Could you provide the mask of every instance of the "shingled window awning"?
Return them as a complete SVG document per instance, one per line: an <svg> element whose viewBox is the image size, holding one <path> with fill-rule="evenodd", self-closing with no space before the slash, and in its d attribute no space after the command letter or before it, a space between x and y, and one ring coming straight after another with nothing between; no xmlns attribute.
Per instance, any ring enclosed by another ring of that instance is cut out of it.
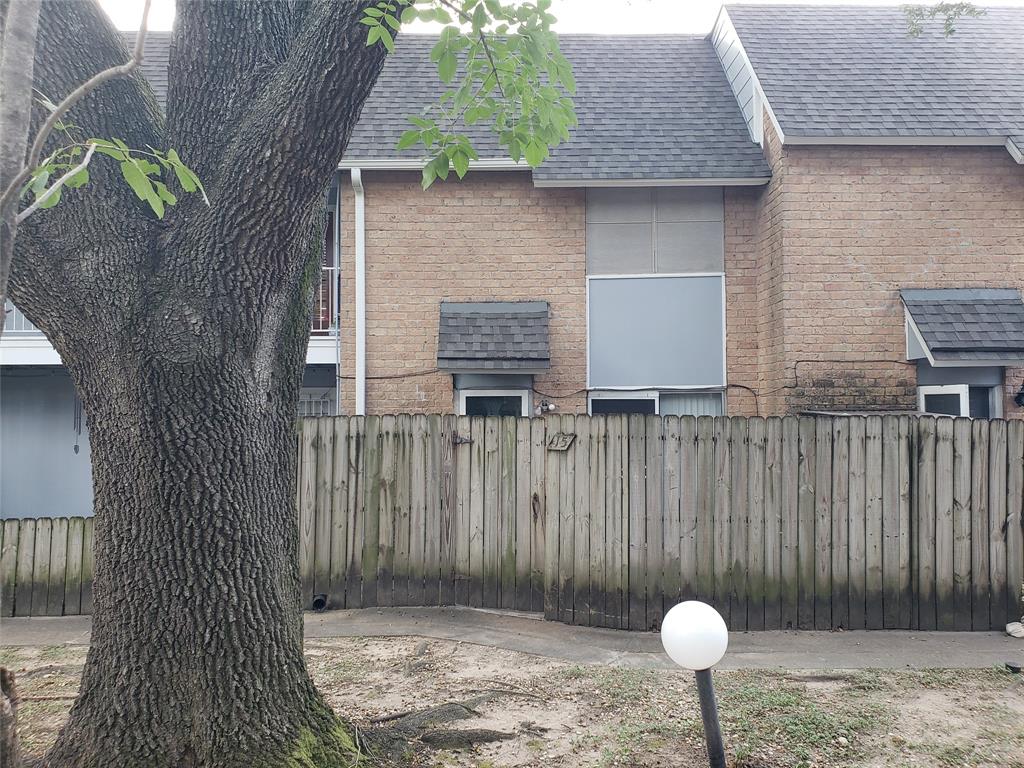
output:
<svg viewBox="0 0 1024 768"><path fill-rule="evenodd" d="M476 371L487 372L511 371L524 372L547 370L550 366L549 335L549 308L547 302L480 302L470 303L442 302L440 309L438 355L438 367L443 370L458 372Z"/></svg>
<svg viewBox="0 0 1024 768"><path fill-rule="evenodd" d="M908 357L912 359L926 357L933 366L1016 366L1024 364L1024 303L1020 291L1012 289L918 289L901 291L901 297L906 309L908 330Z"/></svg>

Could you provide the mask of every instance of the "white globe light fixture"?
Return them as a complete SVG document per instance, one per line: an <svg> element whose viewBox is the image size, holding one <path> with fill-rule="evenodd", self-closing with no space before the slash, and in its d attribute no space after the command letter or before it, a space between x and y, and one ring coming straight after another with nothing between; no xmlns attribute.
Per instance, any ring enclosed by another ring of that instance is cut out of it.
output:
<svg viewBox="0 0 1024 768"><path fill-rule="evenodd" d="M697 601L686 601L673 606L664 617L661 630L661 640L667 654L677 665L695 672L709 760L710 768L726 768L724 747L719 722L711 672L711 668L723 658L728 646L728 629L721 615L710 605Z"/></svg>

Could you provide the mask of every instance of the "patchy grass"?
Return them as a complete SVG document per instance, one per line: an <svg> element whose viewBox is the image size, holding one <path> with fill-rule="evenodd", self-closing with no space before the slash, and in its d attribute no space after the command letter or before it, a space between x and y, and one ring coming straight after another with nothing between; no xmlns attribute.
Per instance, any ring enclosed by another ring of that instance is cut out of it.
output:
<svg viewBox="0 0 1024 768"><path fill-rule="evenodd" d="M700 716L692 675L678 672L573 665L517 653L451 642L407 639L337 639L307 643L308 668L329 702L364 727L384 715L490 693L495 697L479 708L479 718L463 722L460 727L496 729L514 734L514 739L469 750L424 752L419 759L422 768L695 768L706 765ZM997 669L982 670L862 671L822 673L744 671L716 672L721 722L732 768L881 768L911 766L946 768L1024 768L1024 679ZM0 663L14 668L24 700L19 721L23 743L30 758L40 756L53 741L77 690L86 648L80 647L0 649Z"/></svg>

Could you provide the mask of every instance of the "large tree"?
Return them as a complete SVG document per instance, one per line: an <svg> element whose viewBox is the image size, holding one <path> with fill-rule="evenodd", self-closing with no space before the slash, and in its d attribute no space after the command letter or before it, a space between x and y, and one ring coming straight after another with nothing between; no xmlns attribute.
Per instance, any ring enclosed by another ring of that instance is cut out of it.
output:
<svg viewBox="0 0 1024 768"><path fill-rule="evenodd" d="M164 114L139 76L107 82L76 105L68 117L86 136L116 137L132 147L175 147L203 181L211 204L191 194L159 219L135 186L124 185L117 164L93 165L88 188L68 190L59 206L28 218L18 232L9 284L13 301L54 343L73 379L89 421L96 519L93 632L79 696L46 762L49 766L159 768L350 765L366 759L354 730L327 706L304 667L294 500L294 421L321 250L323 195L400 25L399 15L455 19L434 55L442 79L452 81L451 92L402 142L422 142L431 161L424 180L464 171L473 151L453 128L455 116L489 120L511 153L537 163L572 121L571 103L547 83L571 88L571 75L549 29L548 3L508 5L492 0L416 0L418 11L406 0L179 0L170 59L170 86ZM126 61L125 45L93 0L43 0L38 33L34 83L41 93L64 95L90 74Z"/></svg>

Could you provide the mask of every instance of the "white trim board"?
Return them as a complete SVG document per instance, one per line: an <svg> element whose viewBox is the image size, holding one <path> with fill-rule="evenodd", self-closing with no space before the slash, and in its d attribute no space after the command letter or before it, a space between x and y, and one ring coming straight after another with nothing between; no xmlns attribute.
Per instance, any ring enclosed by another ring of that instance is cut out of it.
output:
<svg viewBox="0 0 1024 768"><path fill-rule="evenodd" d="M427 161L421 158L385 158L343 159L338 166L339 170L347 170L355 168L366 170L422 170ZM471 170L510 170L531 171L530 167L524 163L517 163L510 158L486 158L481 160L471 161L469 166Z"/></svg>
<svg viewBox="0 0 1024 768"><path fill-rule="evenodd" d="M791 145L827 146L832 145L855 146L965 146L974 147L991 146L995 147L1002 146L1008 141L1005 137L991 136L936 136L932 135L922 136L798 136L790 135L784 143Z"/></svg>
<svg viewBox="0 0 1024 768"><path fill-rule="evenodd" d="M731 177L715 178L663 178L595 179L534 179L534 186L540 188L604 187L611 188L654 187L700 187L731 186L762 186L771 182L771 177Z"/></svg>

